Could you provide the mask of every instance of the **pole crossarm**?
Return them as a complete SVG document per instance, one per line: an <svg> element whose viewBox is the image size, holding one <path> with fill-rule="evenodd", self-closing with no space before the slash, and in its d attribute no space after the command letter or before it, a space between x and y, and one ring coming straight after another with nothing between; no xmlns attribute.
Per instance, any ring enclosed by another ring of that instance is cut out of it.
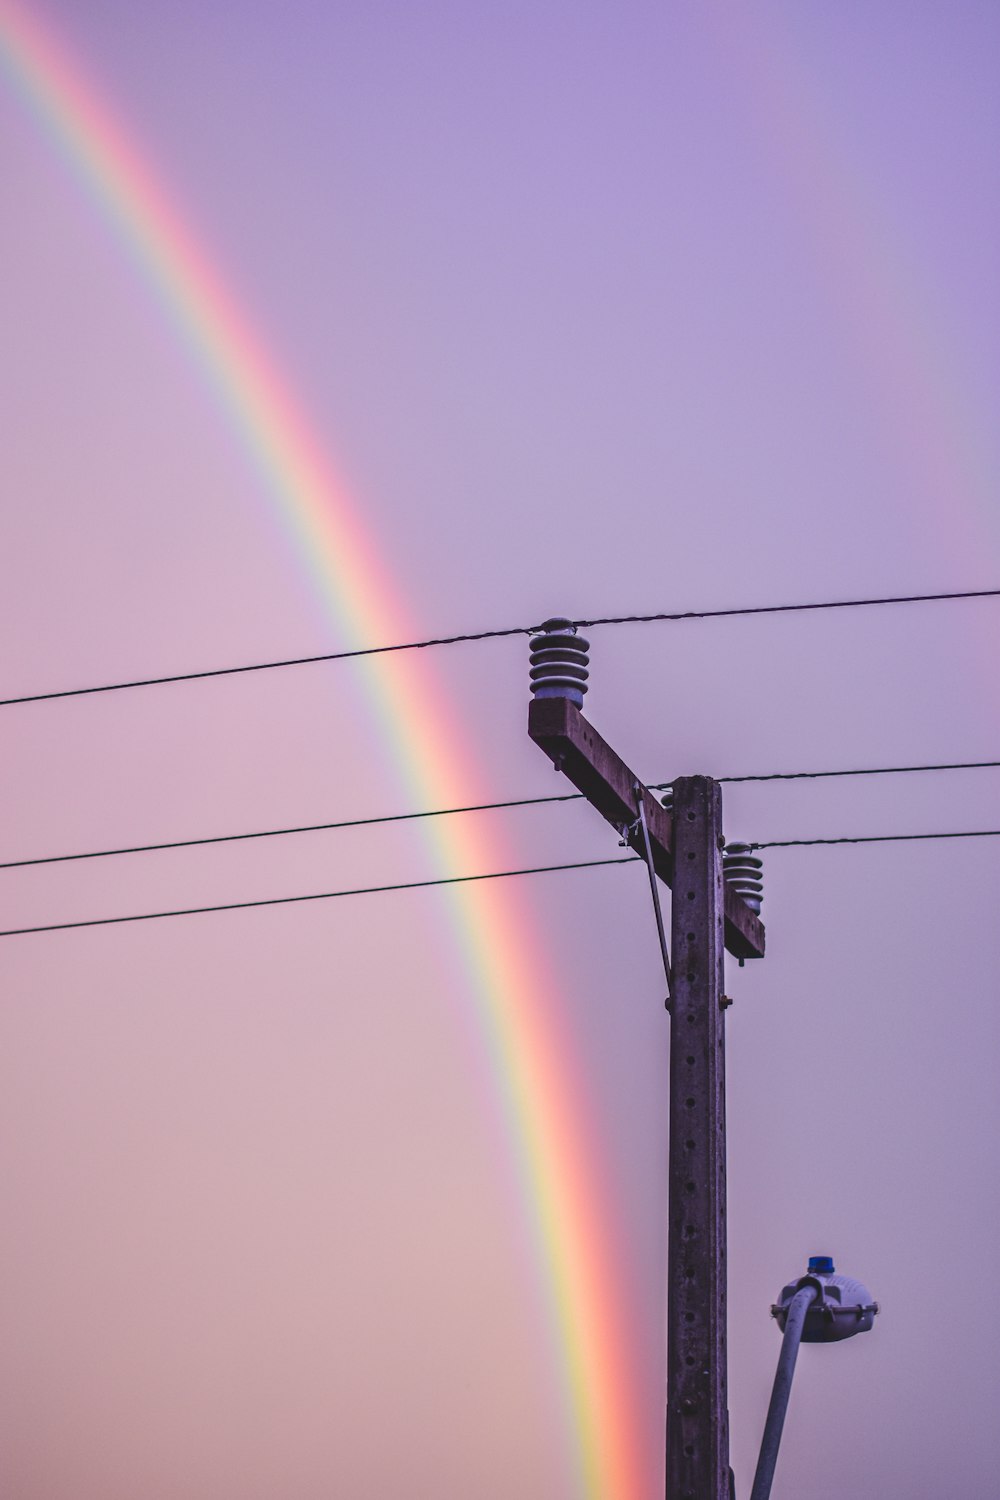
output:
<svg viewBox="0 0 1000 1500"><path fill-rule="evenodd" d="M636 828L637 797L642 799L655 873L672 889L674 877L674 841L672 817L571 701L563 697L534 698L529 705L528 735L616 830L623 834L629 847L642 858L646 857L641 828ZM725 947L737 959L764 957L765 927L739 895L727 886L724 893L725 913Z"/></svg>

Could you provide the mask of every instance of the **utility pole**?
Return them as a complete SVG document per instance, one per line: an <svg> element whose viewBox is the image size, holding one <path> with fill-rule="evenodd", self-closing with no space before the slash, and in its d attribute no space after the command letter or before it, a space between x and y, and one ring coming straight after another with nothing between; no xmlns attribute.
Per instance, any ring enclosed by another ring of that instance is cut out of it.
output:
<svg viewBox="0 0 1000 1500"><path fill-rule="evenodd" d="M666 1500L730 1500L726 1320L726 1187L724 950L742 960L764 956L764 926L733 882L724 881L721 787L707 776L676 779L670 811L660 803L580 712L588 674L588 646L567 620L552 619L531 640L533 698L529 711L529 736L648 865L659 924L656 878L672 889L671 963L664 948L671 1027L669 1118L666 1463Z"/></svg>
<svg viewBox="0 0 1000 1500"><path fill-rule="evenodd" d="M674 887L672 906L673 975L670 1058L667 1343L667 1496L693 1500L730 1500L726 1317L726 1179L724 962L721 792L717 783L704 776L677 779L673 787Z"/></svg>

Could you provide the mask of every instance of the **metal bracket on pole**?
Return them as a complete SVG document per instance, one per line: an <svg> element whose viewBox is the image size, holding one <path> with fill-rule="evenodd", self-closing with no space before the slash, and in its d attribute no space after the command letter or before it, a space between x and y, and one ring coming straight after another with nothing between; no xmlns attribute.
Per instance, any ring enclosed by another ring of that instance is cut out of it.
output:
<svg viewBox="0 0 1000 1500"><path fill-rule="evenodd" d="M643 851L648 873L657 931L667 986L666 1009L670 1012L672 997L672 971L660 904L657 880L644 804L644 787L637 781L633 788L637 801L639 817L633 829L641 830Z"/></svg>

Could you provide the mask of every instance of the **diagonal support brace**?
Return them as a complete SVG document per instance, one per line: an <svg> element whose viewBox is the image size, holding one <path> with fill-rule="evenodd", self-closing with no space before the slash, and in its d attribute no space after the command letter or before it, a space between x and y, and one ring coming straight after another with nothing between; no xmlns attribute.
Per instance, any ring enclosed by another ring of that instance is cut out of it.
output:
<svg viewBox="0 0 1000 1500"><path fill-rule="evenodd" d="M642 785L636 781L634 788L639 814L637 822L633 827L642 833L642 852L646 863L659 943L666 981L667 991L665 1007L669 1012L671 1008L673 983L671 966L660 902L657 878L654 866L652 849L645 809Z"/></svg>
<svg viewBox="0 0 1000 1500"><path fill-rule="evenodd" d="M528 734L601 815L620 833L623 824L628 831L626 842L640 854L639 831L633 832L636 802L634 787L638 777L573 704L564 698L534 698L529 708ZM763 957L766 933L758 915L749 908L739 894L727 883L723 893L726 948L738 959ZM647 792L649 799L646 812L653 862L659 878L672 888L674 881L674 818Z"/></svg>

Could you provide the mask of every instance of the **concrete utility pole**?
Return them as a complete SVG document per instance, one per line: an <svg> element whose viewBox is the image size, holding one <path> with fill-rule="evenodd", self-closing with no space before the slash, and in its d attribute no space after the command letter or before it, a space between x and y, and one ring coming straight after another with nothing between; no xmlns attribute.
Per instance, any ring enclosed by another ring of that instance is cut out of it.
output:
<svg viewBox="0 0 1000 1500"><path fill-rule="evenodd" d="M707 776L676 779L668 812L580 712L588 674L587 646L567 620L552 619L531 639L533 700L529 712L529 736L673 892L668 1006L671 1016L669 1124L666 1472L667 1500L730 1500L726 1324L726 1156L725 1123L724 949L741 960L764 956L764 929L757 915L724 875L720 785Z"/></svg>

